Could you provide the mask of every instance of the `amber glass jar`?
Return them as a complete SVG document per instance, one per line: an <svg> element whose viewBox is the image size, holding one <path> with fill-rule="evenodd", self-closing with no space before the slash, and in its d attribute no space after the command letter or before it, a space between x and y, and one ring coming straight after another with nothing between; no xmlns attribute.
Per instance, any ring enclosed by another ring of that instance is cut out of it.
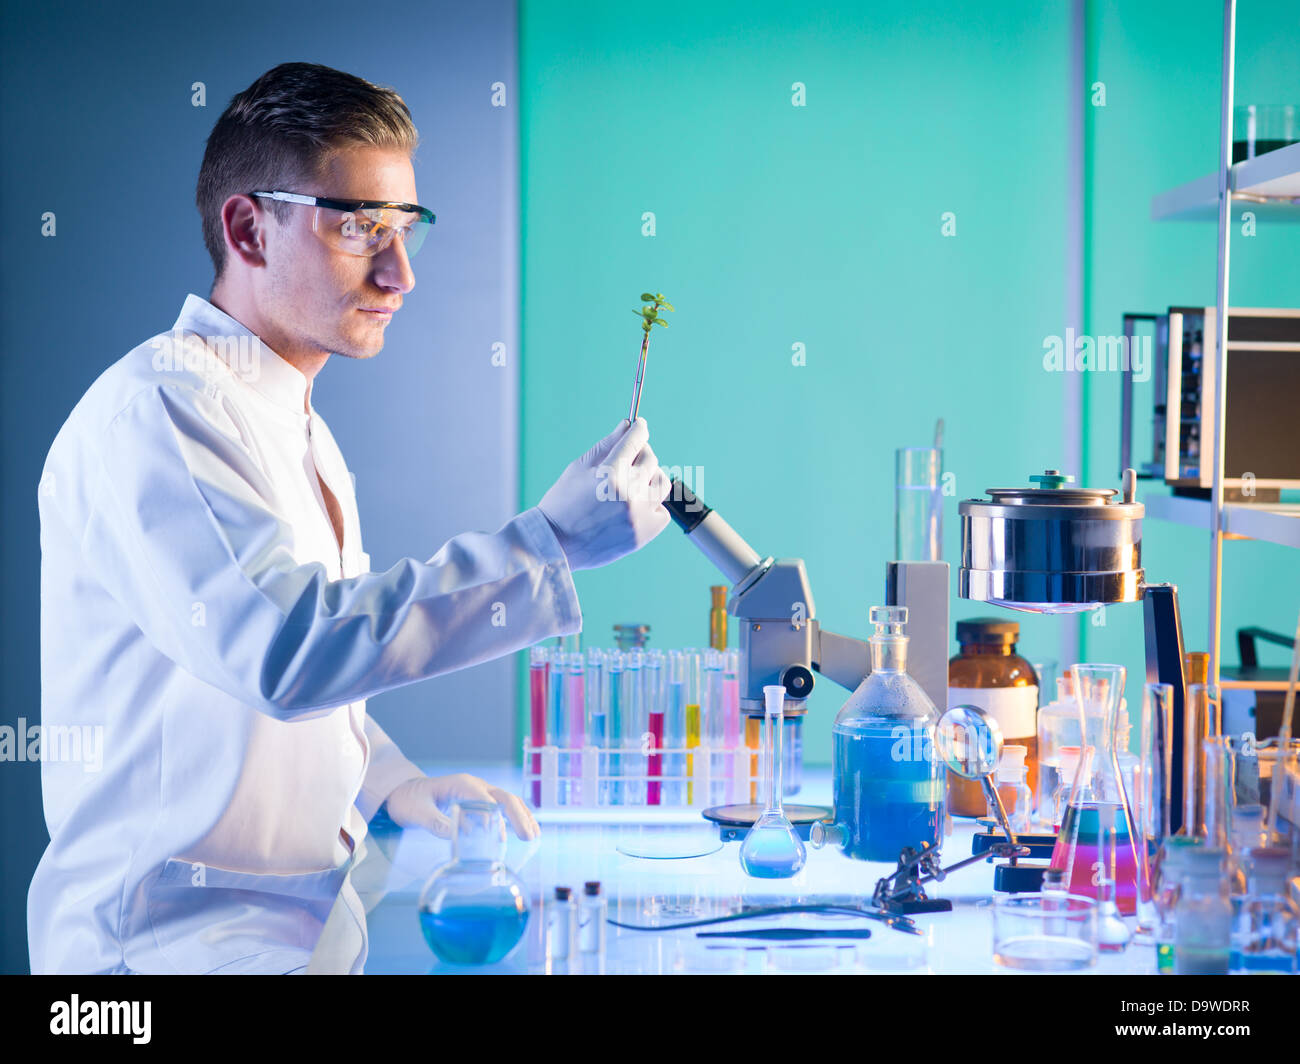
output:
<svg viewBox="0 0 1300 1064"><path fill-rule="evenodd" d="M1039 700L1038 679L1030 662L1015 652L1020 627L1016 621L986 618L957 621L956 636L961 652L949 661L949 706L972 705L983 710L997 721L1005 744L1026 746L1026 781L1032 793L1036 793L1038 772L1037 710ZM979 817L986 815L986 801L980 780L968 780L948 772L948 808L953 815Z"/></svg>

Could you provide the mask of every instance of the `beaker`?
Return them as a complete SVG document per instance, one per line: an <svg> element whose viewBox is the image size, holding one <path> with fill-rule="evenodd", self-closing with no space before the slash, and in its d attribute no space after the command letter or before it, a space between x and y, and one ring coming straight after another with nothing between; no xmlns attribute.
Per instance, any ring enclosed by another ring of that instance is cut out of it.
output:
<svg viewBox="0 0 1300 1064"><path fill-rule="evenodd" d="M1139 896L1149 897L1144 862L1138 860L1134 820L1114 749L1114 721L1122 698L1126 672L1122 665L1074 665L1073 670L1075 694L1078 703L1084 744L1069 801L1053 853L1051 865L1066 869L1069 892L1115 902L1120 914L1135 915Z"/></svg>
<svg viewBox="0 0 1300 1064"><path fill-rule="evenodd" d="M763 784L766 789L766 806L745 837L740 850L740 863L746 874L759 878L788 878L797 874L806 862L806 848L783 811L782 794L784 686L768 685L763 688L765 699L763 758Z"/></svg>
<svg viewBox="0 0 1300 1064"><path fill-rule="evenodd" d="M1138 757L1133 776L1133 792L1129 795L1132 805L1140 875L1139 882L1147 884L1149 889L1138 896L1136 935L1152 938L1155 934L1159 917L1153 895L1155 887L1153 865L1165 839L1171 832L1171 793L1169 783L1169 769L1172 753L1169 739L1172 734L1173 716L1172 685L1160 683L1147 683L1144 688Z"/></svg>
<svg viewBox="0 0 1300 1064"><path fill-rule="evenodd" d="M911 447L896 449L895 514L896 548L895 559L902 561L940 561L942 549L942 449L935 447Z"/></svg>
<svg viewBox="0 0 1300 1064"><path fill-rule="evenodd" d="M506 838L504 820L496 802L460 802L454 809L455 831L452 860L435 871L423 887L418 904L421 927L428 945L439 958L449 963L471 965L496 963L512 950L523 935L529 918L529 906L521 880L505 865Z"/></svg>

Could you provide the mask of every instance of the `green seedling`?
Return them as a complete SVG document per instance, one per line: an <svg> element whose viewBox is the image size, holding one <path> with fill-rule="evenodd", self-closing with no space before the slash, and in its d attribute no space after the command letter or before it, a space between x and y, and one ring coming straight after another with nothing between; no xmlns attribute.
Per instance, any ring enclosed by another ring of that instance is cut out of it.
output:
<svg viewBox="0 0 1300 1064"><path fill-rule="evenodd" d="M652 325L668 326L668 322L659 316L660 310L674 311L674 308L661 293L647 293L643 292L640 297L644 304L640 309L633 312L641 318L644 333L635 381L632 401L628 420L634 422L637 416L645 369L650 334Z"/></svg>

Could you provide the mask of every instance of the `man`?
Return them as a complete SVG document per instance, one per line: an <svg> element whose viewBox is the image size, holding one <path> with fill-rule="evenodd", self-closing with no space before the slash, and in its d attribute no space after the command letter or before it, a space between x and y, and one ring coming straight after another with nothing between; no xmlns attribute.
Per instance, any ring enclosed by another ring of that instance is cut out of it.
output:
<svg viewBox="0 0 1300 1064"><path fill-rule="evenodd" d="M197 201L217 277L208 300L189 295L173 330L139 346L102 373L79 402L51 445L38 491L42 552L42 724L102 736L102 770L47 759L41 776L50 842L30 886L28 920L33 972L258 972L361 971L366 955L365 915L348 874L360 857L367 822L383 804L396 823L448 834L447 811L458 797L498 800L518 835L532 837L538 827L520 800L469 776L425 778L365 712L368 696L581 630L581 615L570 572L605 564L643 546L666 526L667 478L658 468L644 421L622 424L569 467L540 502L495 532L459 534L426 561L406 558L384 573L369 573L349 471L323 419L311 405L312 382L332 353L365 360L381 351L386 324L415 284L410 262L434 216L418 205L411 156L418 140L406 105L395 93L330 68L296 62L275 67L234 98L210 134L199 177ZM511 623L492 624L504 603Z"/></svg>

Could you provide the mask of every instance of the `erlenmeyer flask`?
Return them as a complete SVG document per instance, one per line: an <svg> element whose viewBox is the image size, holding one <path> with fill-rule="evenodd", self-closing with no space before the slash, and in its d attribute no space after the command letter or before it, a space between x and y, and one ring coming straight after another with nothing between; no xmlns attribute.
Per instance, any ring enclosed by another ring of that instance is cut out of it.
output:
<svg viewBox="0 0 1300 1064"><path fill-rule="evenodd" d="M1134 915L1139 895L1146 896L1145 863L1138 860L1134 819L1118 765L1113 742L1115 717L1122 699L1126 669L1117 665L1079 665L1073 667L1075 694L1079 707L1084 747L1051 863L1066 870L1070 893L1099 898L1109 895L1123 915Z"/></svg>
<svg viewBox="0 0 1300 1064"><path fill-rule="evenodd" d="M782 794L782 759L784 686L768 685L763 688L765 697L765 740L762 753L764 763L763 782L766 789L766 807L744 838L740 851L740 862L746 874L760 878L787 878L796 875L806 862L806 848L783 811Z"/></svg>

